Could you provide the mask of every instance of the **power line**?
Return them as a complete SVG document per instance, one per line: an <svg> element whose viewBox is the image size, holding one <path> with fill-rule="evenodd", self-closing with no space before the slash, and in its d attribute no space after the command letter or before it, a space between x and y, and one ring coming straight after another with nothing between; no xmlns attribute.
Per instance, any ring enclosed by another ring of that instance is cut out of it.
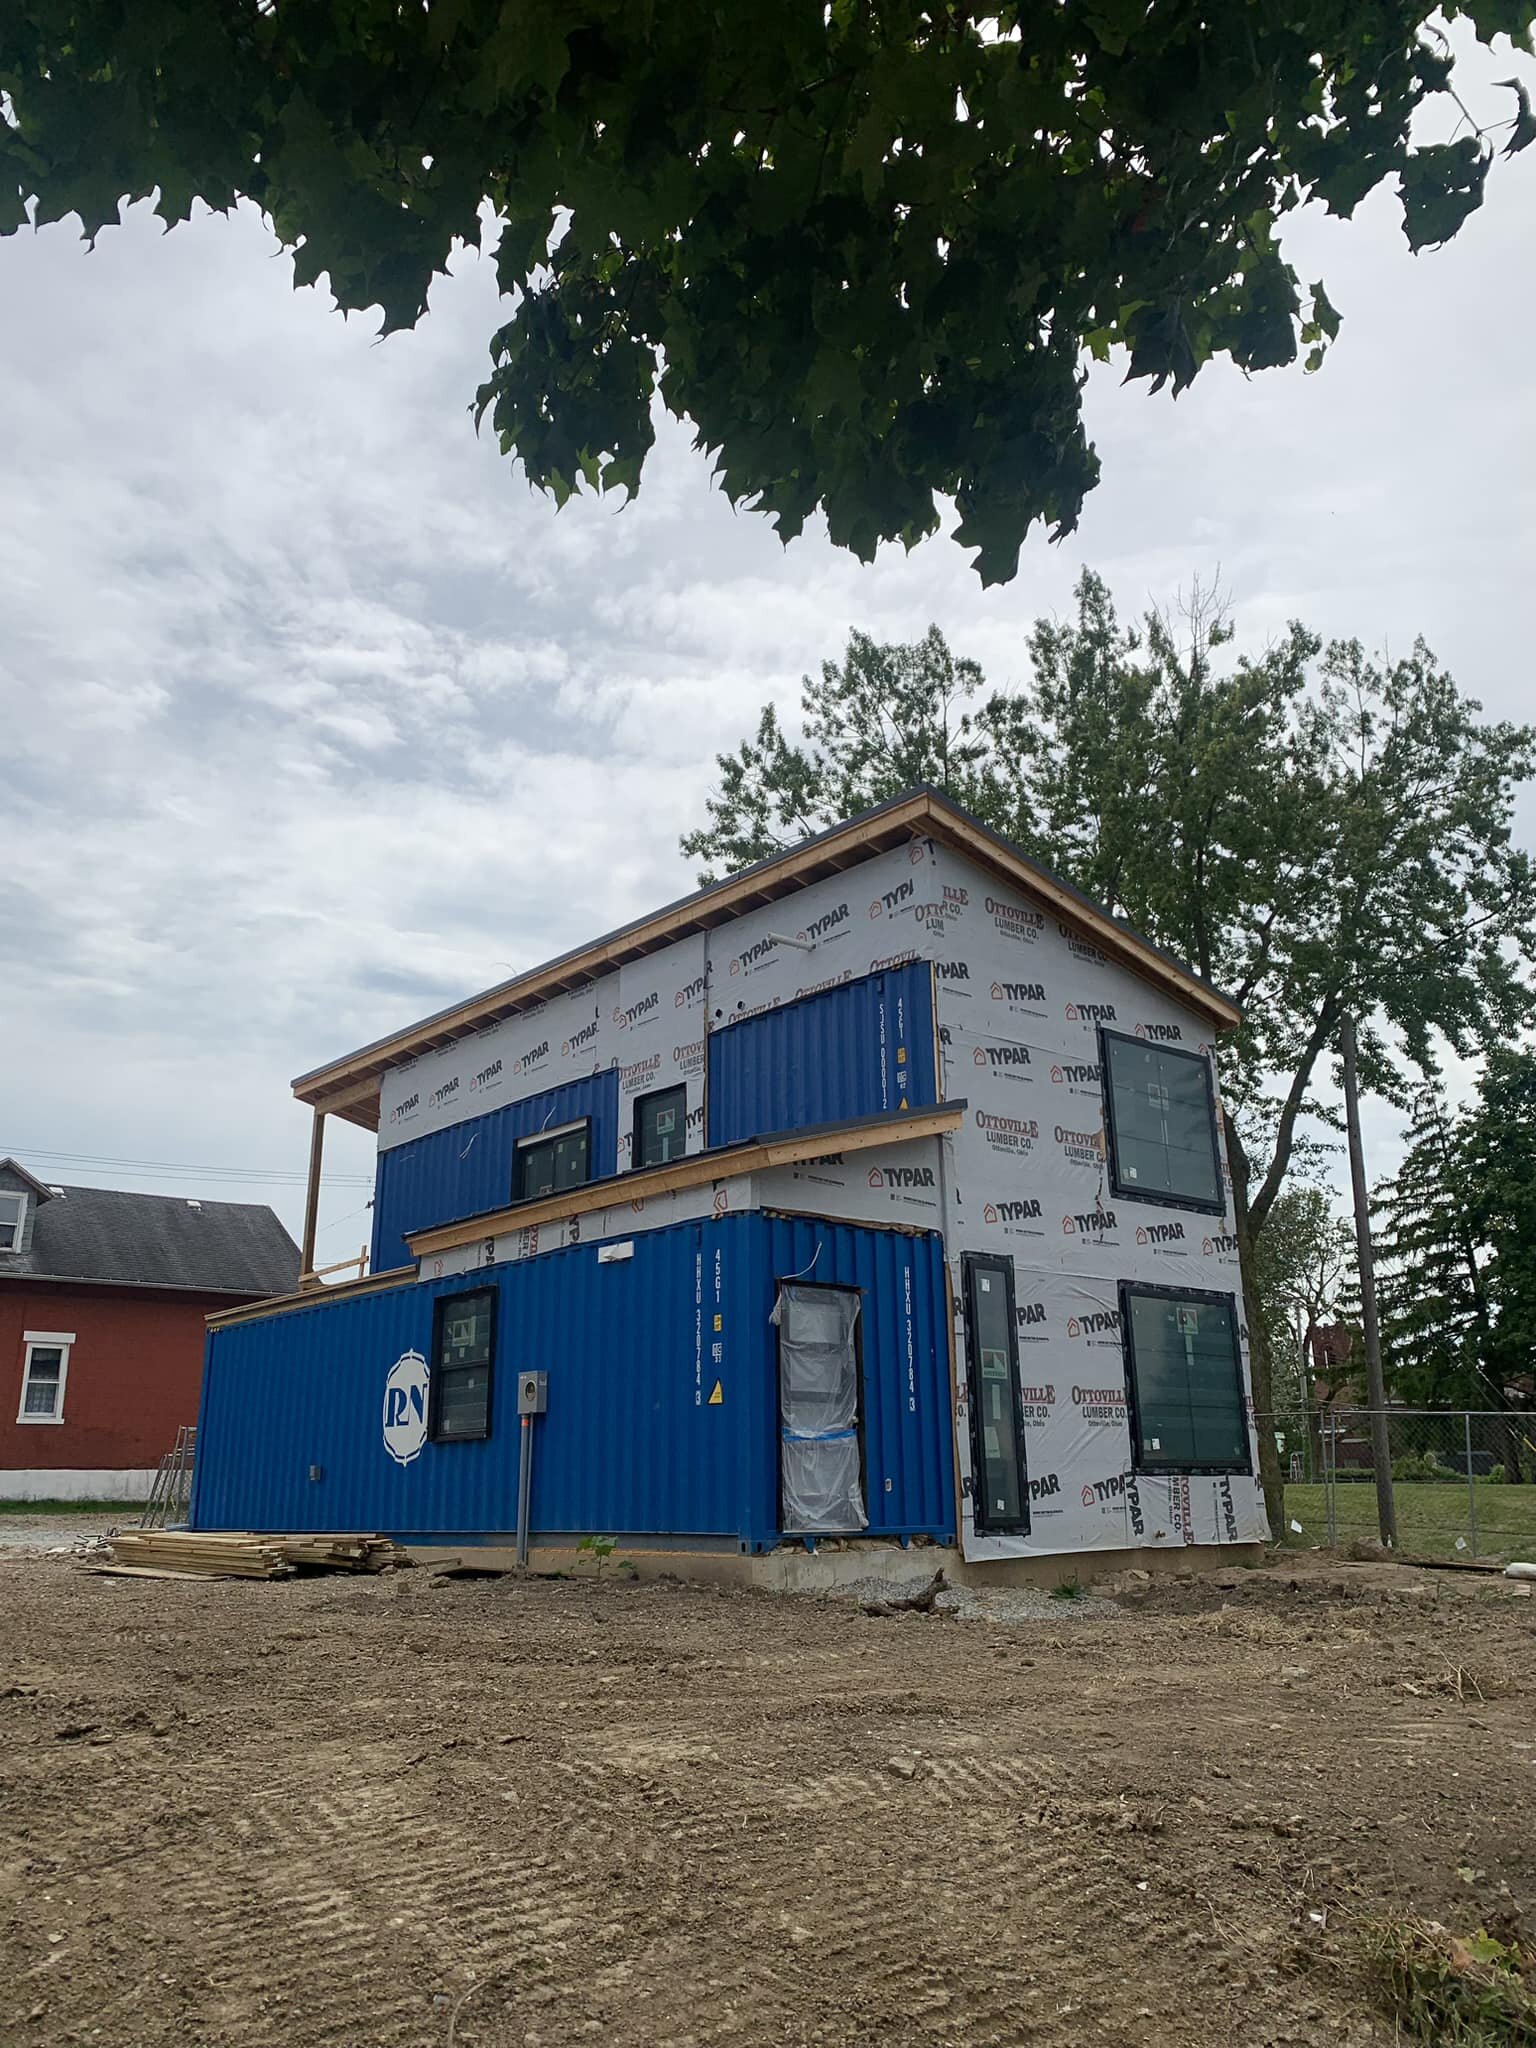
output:
<svg viewBox="0 0 1536 2048"><path fill-rule="evenodd" d="M302 1185L307 1177L304 1172L253 1167L220 1167L66 1152L0 1142L0 1156L12 1156L23 1162L29 1159L72 1168L107 1169L137 1177L154 1176L188 1177L256 1185ZM372 1187L373 1175L329 1171L324 1176L325 1183L337 1187Z"/></svg>

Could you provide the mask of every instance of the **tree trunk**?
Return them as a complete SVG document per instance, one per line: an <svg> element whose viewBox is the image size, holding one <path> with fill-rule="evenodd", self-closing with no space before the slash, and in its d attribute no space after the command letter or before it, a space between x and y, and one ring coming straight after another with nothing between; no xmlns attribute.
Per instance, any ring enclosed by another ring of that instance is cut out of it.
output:
<svg viewBox="0 0 1536 2048"><path fill-rule="evenodd" d="M1284 1481L1276 1439L1272 1360L1268 1335L1261 1318L1253 1312L1259 1296L1254 1277L1254 1239L1244 1187L1234 1171L1234 1205L1244 1300L1244 1319L1248 1328L1250 1368L1259 1456L1259 1473L1272 1540L1281 1541L1285 1528Z"/></svg>

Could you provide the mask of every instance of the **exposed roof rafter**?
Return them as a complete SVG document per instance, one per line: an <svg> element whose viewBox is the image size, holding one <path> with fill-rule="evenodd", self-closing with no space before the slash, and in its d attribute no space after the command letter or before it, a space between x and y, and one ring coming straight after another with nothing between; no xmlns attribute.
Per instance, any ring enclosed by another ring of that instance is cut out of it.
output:
<svg viewBox="0 0 1536 2048"><path fill-rule="evenodd" d="M967 855L1009 885L1049 905L1123 965L1210 1018L1219 1031L1240 1022L1238 1007L1189 968L1009 843L936 789L920 787L687 898L302 1076L292 1083L298 1100L372 1130L378 1126L380 1080L385 1071L431 1047L451 1043L563 991L582 987L685 936L716 927L916 838L934 839Z"/></svg>

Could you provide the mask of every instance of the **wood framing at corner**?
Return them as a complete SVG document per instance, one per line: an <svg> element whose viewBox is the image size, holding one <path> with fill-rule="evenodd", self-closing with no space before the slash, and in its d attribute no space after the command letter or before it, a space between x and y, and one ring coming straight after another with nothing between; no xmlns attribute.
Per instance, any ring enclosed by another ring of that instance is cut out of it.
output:
<svg viewBox="0 0 1536 2048"><path fill-rule="evenodd" d="M315 1257L318 1217L318 1206L322 1175L325 1110L316 1106L313 1112L301 1256L300 1286L316 1284Z"/></svg>

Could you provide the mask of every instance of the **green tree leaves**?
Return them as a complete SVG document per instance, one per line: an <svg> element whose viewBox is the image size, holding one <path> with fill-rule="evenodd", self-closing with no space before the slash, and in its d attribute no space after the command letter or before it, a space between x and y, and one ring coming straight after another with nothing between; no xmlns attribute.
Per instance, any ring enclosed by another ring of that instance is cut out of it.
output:
<svg viewBox="0 0 1536 2048"><path fill-rule="evenodd" d="M835 541L867 560L883 540L915 544L951 500L984 582L1007 579L1030 529L1070 532L1100 472L1080 414L1084 355L1125 350L1131 376L1179 392L1218 354L1251 371L1320 357L1338 322L1320 285L1305 303L1275 234L1282 215L1312 195L1346 215L1383 181L1397 179L1413 247L1445 241L1480 201L1493 144L1481 136L1415 146L1413 116L1452 81L1448 46L1423 7L1398 0L1298 0L1291 6L1112 0L1052 8L806 0L722 11L712 0L281 0L9 0L0 34L0 233L76 213L90 236L152 193L167 224L250 198L294 251L297 283L326 281L343 309L380 308L385 331L417 322L456 242L477 243L486 209L499 220L498 277L513 301L476 404L510 455L559 500L575 489L639 488L655 397L692 426L731 499L760 508L787 540L820 510ZM1470 0L1463 11L1480 36L1529 37L1536 0ZM1522 98L1505 153L1523 148L1536 130Z"/></svg>

